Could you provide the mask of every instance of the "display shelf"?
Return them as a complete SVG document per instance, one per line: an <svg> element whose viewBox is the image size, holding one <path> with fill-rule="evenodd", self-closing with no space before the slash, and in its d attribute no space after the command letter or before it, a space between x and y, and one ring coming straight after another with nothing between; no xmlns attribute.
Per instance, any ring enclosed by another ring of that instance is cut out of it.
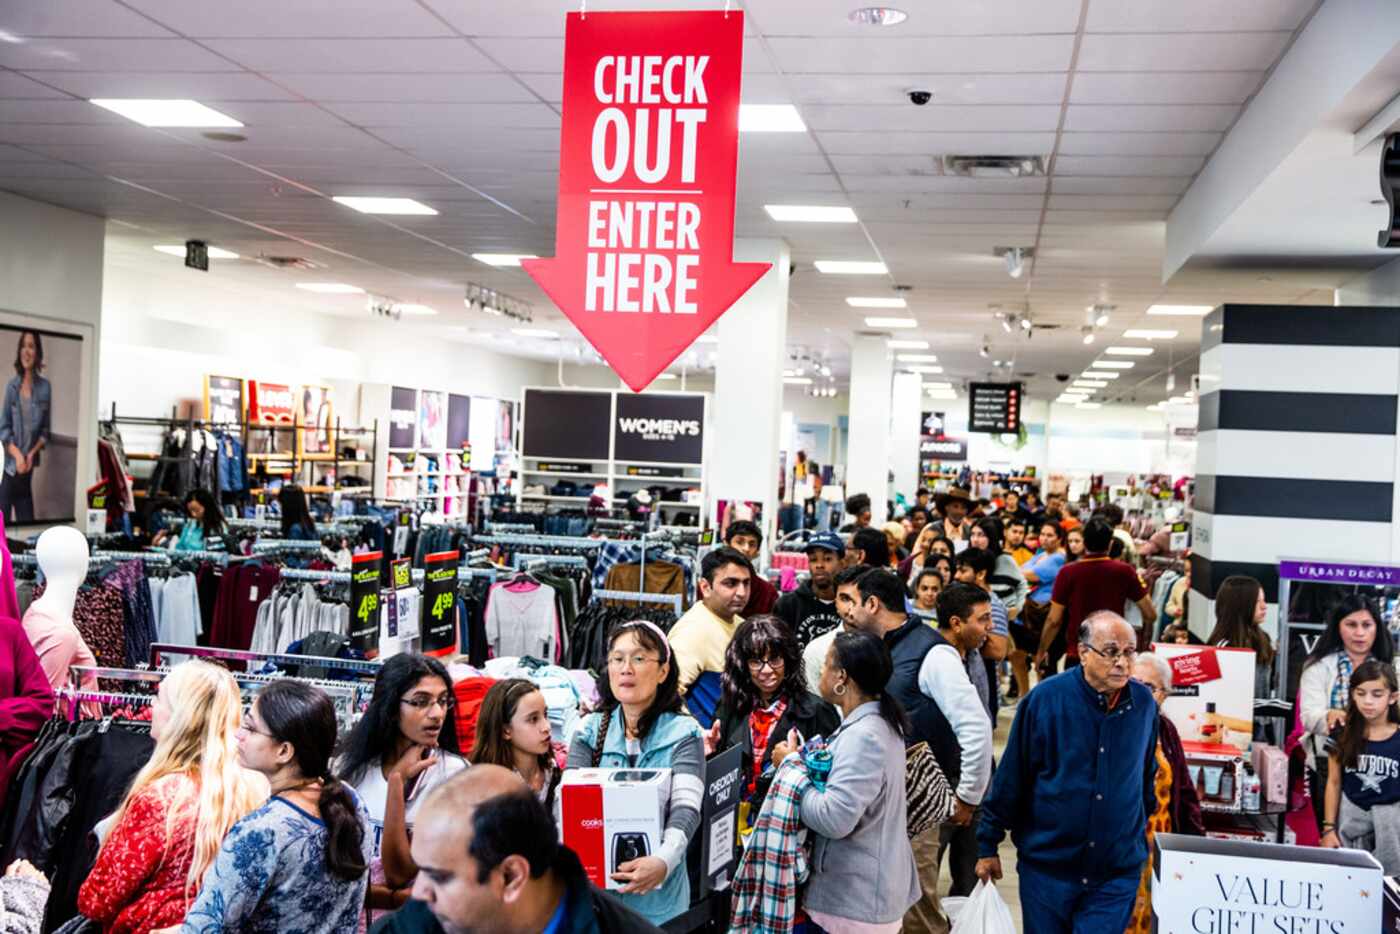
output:
<svg viewBox="0 0 1400 934"><path fill-rule="evenodd" d="M550 471L530 470L526 469L518 472L523 475L563 478L608 479L610 475L606 473L579 473L563 471Z"/></svg>
<svg viewBox="0 0 1400 934"><path fill-rule="evenodd" d="M695 509L700 509L700 503L654 500L650 505L652 509L667 507ZM624 504L630 501L630 497L614 497L614 502Z"/></svg>
<svg viewBox="0 0 1400 934"><path fill-rule="evenodd" d="M591 500L592 496L560 496L545 494L522 493L520 498L526 500L587 503Z"/></svg>

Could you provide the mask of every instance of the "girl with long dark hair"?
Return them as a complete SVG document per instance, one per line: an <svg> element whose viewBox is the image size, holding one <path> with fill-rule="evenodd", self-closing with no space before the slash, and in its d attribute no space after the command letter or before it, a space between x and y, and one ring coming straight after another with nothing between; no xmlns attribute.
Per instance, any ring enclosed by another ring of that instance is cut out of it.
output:
<svg viewBox="0 0 1400 934"><path fill-rule="evenodd" d="M1224 579L1217 592L1214 605L1216 624L1206 643L1218 647L1254 650L1256 664L1255 699L1271 697L1273 684L1273 665L1275 657L1273 642L1262 627L1267 618L1267 604L1263 588L1257 580L1244 575L1234 575Z"/></svg>
<svg viewBox="0 0 1400 934"><path fill-rule="evenodd" d="M478 715L474 746L470 758L472 764L494 764L513 770L522 777L536 797L552 811L555 792L560 776L554 757L546 701L538 686L527 679L515 678L500 681L491 686L483 700Z"/></svg>
<svg viewBox="0 0 1400 934"><path fill-rule="evenodd" d="M215 934L226 931L271 932L296 931L355 932L364 903L372 841L368 832L368 813L349 785L330 776L330 762L337 735L336 711L329 697L315 686L283 679L265 687L244 717L238 733L238 762L267 777L272 795L268 802L233 825L204 881L200 894L188 913L182 930L196 934Z"/></svg>
<svg viewBox="0 0 1400 934"><path fill-rule="evenodd" d="M177 539L168 546L177 551L226 551L224 536L226 525L223 515L213 495L205 489L196 488L189 491L185 498L186 520ZM160 545L166 541L168 533L161 531L153 540L153 544Z"/></svg>
<svg viewBox="0 0 1400 934"><path fill-rule="evenodd" d="M750 816L756 818L772 780L772 770L764 774L770 760L775 767L780 760L772 757L773 748L795 727L803 737L830 736L840 723L834 708L809 691L802 663L802 648L792 630L777 616L763 615L744 620L736 629L726 652L725 670L722 676L722 695L715 721L706 739L707 754L741 747L742 800L750 802Z"/></svg>
<svg viewBox="0 0 1400 934"><path fill-rule="evenodd" d="M686 711L678 687L679 671L664 632L650 622L635 620L616 625L609 634L605 659L607 676L597 683L601 699L599 709L581 720L572 737L566 767L668 768L673 771L662 841L653 854L620 864L611 878L624 884L619 893L627 906L658 926L683 913L690 906L690 889L685 857L689 841L699 827L704 784L704 732Z"/></svg>
<svg viewBox="0 0 1400 934"><path fill-rule="evenodd" d="M1380 861L1386 876L1400 874L1400 850L1395 835L1397 820L1396 806L1400 803L1400 721L1400 681L1392 664L1371 660L1359 665L1352 675L1345 723L1330 760L1321 846L1332 848L1366 849Z"/></svg>
<svg viewBox="0 0 1400 934"><path fill-rule="evenodd" d="M305 492L299 485L287 484L280 488L278 496L282 537L291 540L313 540L317 538L316 527L309 508Z"/></svg>
<svg viewBox="0 0 1400 934"><path fill-rule="evenodd" d="M420 805L427 793L468 766L459 753L452 713L455 704L450 675L440 661L418 654L401 654L387 659L377 675L369 707L348 736L336 769L338 777L353 787L368 810L372 840L370 907L390 909L408 898L408 888L418 871L409 854L409 833Z"/></svg>

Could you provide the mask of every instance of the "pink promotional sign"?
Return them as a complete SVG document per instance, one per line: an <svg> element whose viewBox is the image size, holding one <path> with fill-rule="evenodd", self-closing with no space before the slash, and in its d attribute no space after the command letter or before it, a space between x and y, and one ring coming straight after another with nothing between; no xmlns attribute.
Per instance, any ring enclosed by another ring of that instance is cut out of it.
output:
<svg viewBox="0 0 1400 934"><path fill-rule="evenodd" d="M743 30L743 15L738 10L640 13L569 13L566 21L561 145L555 257L522 261L523 268L633 390L641 391L725 312L770 268L771 264L732 262Z"/></svg>

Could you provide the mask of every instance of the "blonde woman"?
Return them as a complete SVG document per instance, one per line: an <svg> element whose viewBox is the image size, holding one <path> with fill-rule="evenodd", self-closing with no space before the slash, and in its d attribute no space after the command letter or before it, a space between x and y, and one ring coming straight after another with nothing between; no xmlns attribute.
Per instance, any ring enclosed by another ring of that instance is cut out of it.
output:
<svg viewBox="0 0 1400 934"><path fill-rule="evenodd" d="M176 666L162 682L152 710L151 733L157 744L149 762L142 768L110 822L110 830L79 893L78 906L83 915L101 924L104 934L141 934L181 923L197 892L203 875L215 859L224 836L237 821L263 803L269 791L265 777L239 766L236 737L243 715L239 689L227 670L196 659Z"/></svg>

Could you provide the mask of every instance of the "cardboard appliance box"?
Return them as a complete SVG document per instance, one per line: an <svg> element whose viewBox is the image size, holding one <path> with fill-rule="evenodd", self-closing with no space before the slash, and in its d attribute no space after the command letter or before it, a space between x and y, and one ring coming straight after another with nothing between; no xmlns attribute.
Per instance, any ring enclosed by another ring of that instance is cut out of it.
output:
<svg viewBox="0 0 1400 934"><path fill-rule="evenodd" d="M559 788L562 841L579 856L586 874L596 886L619 890L623 886L611 878L618 866L639 858L656 854L664 830L666 807L670 795L671 769L621 769L594 768L569 770L564 773Z"/></svg>

